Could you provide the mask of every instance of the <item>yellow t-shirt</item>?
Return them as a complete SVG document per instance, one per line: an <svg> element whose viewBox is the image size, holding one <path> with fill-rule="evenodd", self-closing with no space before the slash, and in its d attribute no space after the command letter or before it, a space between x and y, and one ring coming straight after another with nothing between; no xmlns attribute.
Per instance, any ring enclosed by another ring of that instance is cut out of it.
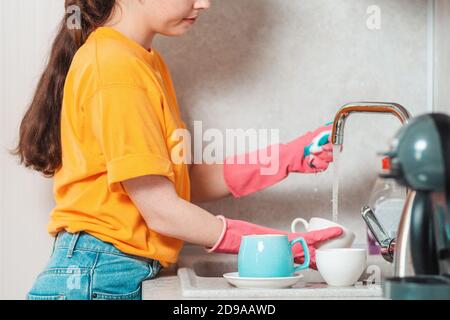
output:
<svg viewBox="0 0 450 320"><path fill-rule="evenodd" d="M175 93L168 69L160 55L154 49L150 51L112 28L100 27L90 35L87 41L77 52L72 62L65 84L61 120L62 166L54 176L54 193L56 205L51 214L48 230L53 236L63 229L72 233L84 231L106 242L111 243L124 253L160 260L165 268L176 261L184 241L162 235L148 228L136 206L132 202L121 184L124 180L146 175L163 175L172 181L178 195L185 200L190 201L190 184L187 164L171 161L171 153L174 148L180 149L180 139L174 139L172 133L177 129L187 129L181 118Z"/></svg>

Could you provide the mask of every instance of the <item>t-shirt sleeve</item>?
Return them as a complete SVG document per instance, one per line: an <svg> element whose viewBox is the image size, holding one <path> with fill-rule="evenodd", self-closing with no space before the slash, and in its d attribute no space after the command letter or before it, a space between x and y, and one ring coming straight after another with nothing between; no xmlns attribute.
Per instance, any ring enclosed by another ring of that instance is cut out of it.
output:
<svg viewBox="0 0 450 320"><path fill-rule="evenodd" d="M121 182L130 179L147 175L158 175L167 176L173 183L174 177L172 164L168 153L164 131L164 123L162 113L161 101L156 93L154 98L149 98L149 94L141 87L125 86L112 86L98 90L90 102L89 109L85 109L90 125L106 161L108 185L111 191L126 194Z"/></svg>

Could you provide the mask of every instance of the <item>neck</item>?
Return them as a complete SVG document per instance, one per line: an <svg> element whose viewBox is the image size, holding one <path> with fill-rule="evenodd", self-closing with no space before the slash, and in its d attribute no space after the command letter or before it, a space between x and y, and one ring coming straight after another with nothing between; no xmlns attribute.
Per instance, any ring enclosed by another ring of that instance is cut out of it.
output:
<svg viewBox="0 0 450 320"><path fill-rule="evenodd" d="M123 34L134 41L138 43L143 47L147 49L152 48L152 44L155 34L152 32L145 31L142 27L139 27L135 24L127 22L123 19L124 20L114 23L113 22L105 24L106 27L110 27Z"/></svg>

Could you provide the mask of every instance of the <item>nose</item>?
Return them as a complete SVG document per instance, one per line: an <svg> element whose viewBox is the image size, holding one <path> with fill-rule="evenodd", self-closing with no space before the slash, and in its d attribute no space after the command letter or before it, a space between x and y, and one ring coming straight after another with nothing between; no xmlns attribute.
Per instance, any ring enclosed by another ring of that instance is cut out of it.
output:
<svg viewBox="0 0 450 320"><path fill-rule="evenodd" d="M208 9L210 6L210 0L198 0L196 1L195 1L194 5L194 9Z"/></svg>

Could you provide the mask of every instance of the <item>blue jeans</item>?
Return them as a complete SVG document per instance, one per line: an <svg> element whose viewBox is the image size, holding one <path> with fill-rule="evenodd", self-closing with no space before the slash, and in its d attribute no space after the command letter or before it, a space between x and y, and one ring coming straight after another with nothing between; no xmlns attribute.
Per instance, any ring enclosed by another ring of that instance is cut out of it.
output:
<svg viewBox="0 0 450 320"><path fill-rule="evenodd" d="M50 260L45 269L37 278L26 299L30 300L142 300L142 281L155 278L158 274L162 267L159 261L127 255L116 248L111 244L102 241L84 232L73 234L63 231L58 234L55 240Z"/></svg>

